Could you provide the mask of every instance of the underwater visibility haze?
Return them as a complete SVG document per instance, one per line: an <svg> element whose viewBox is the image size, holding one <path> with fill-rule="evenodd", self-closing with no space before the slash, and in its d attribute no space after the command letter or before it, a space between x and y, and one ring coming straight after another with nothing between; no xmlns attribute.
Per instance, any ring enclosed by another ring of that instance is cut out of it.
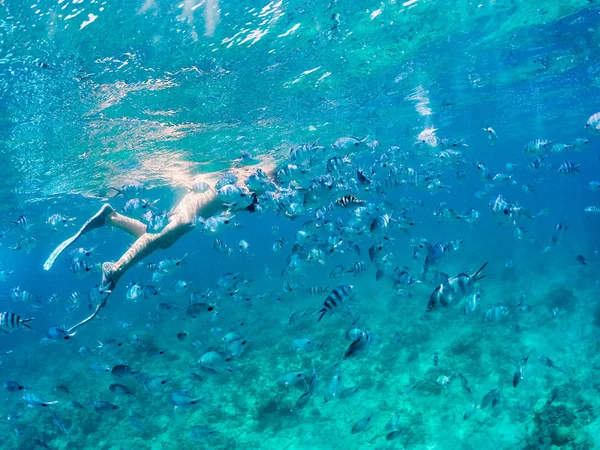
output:
<svg viewBox="0 0 600 450"><path fill-rule="evenodd" d="M0 0L0 361L2 449L426 449L600 449L599 341L600 197L600 5L591 0L375 1L75 0Z"/></svg>

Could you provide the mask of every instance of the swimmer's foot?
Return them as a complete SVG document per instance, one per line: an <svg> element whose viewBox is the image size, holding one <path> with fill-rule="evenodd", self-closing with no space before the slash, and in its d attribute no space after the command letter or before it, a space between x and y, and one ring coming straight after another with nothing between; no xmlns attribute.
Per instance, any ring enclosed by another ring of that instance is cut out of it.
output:
<svg viewBox="0 0 600 450"><path fill-rule="evenodd" d="M109 204L104 204L97 213L93 216L83 225L78 234L81 235L85 234L104 225L108 216L115 211Z"/></svg>
<svg viewBox="0 0 600 450"><path fill-rule="evenodd" d="M102 279L100 287L100 294L110 294L116 285L116 283L118 280L115 275L115 264L112 262L104 262L102 266Z"/></svg>
<svg viewBox="0 0 600 450"><path fill-rule="evenodd" d="M80 236L104 225L108 216L115 211L109 204L104 204L96 214L85 223L77 233L60 244L52 253L44 264L44 270L50 270L50 269L59 255L68 247L76 241Z"/></svg>

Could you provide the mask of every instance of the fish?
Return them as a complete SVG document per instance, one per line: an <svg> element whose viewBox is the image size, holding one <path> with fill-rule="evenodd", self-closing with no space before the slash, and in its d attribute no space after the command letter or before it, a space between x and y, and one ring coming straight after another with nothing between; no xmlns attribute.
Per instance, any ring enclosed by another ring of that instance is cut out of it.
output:
<svg viewBox="0 0 600 450"><path fill-rule="evenodd" d="M240 252L243 253L247 253L249 248L249 243L244 240L240 240L238 243L238 247Z"/></svg>
<svg viewBox="0 0 600 450"><path fill-rule="evenodd" d="M584 256L582 255L577 255L576 257L576 261L577 263L585 266L587 263Z"/></svg>
<svg viewBox="0 0 600 450"><path fill-rule="evenodd" d="M318 377L316 372L313 367L312 373L306 382L305 378L305 389L298 399L294 403L292 406L292 411L304 408L307 404L308 405L313 395L316 391L318 386Z"/></svg>
<svg viewBox="0 0 600 450"><path fill-rule="evenodd" d="M210 185L206 182L202 181L198 181L193 183L190 189L192 192L200 194L207 192L212 189Z"/></svg>
<svg viewBox="0 0 600 450"><path fill-rule="evenodd" d="M550 358L544 355L540 355L538 358L541 364L554 369L558 371L559 372L566 373L566 370L563 369L557 366L556 365Z"/></svg>
<svg viewBox="0 0 600 450"><path fill-rule="evenodd" d="M298 383L304 380L306 375L304 371L294 371L292 372L288 372L283 374L278 378L277 383L282 386L286 388Z"/></svg>
<svg viewBox="0 0 600 450"><path fill-rule="evenodd" d="M311 352L321 348L321 342L317 340L310 338L297 338L292 341L290 348L293 352L299 353L304 352L302 353Z"/></svg>
<svg viewBox="0 0 600 450"><path fill-rule="evenodd" d="M215 188L217 191L223 187L227 185L234 185L238 182L238 177L235 173L231 172L226 172L218 179L215 185Z"/></svg>
<svg viewBox="0 0 600 450"><path fill-rule="evenodd" d="M392 217L387 213L382 215L377 216L371 223L370 228L371 233L376 234L387 233L389 227L392 221Z"/></svg>
<svg viewBox="0 0 600 450"><path fill-rule="evenodd" d="M58 401L48 401L37 395L30 392L28 392L23 395L22 399L25 404L29 407L38 407L45 408L54 404L58 403Z"/></svg>
<svg viewBox="0 0 600 450"><path fill-rule="evenodd" d="M232 205L237 205L239 204L247 206L254 200L245 189L239 186L232 184L227 184L218 189L217 190L217 194L220 200L227 204Z"/></svg>
<svg viewBox="0 0 600 450"><path fill-rule="evenodd" d="M215 320L219 314L217 309L215 305L209 304L202 302L196 303L190 303L186 308L184 318L190 317L193 319L206 317L210 320Z"/></svg>
<svg viewBox="0 0 600 450"><path fill-rule="evenodd" d="M567 223L561 218L555 225L553 231L551 239L553 246L559 246L562 241L565 234L569 227Z"/></svg>
<svg viewBox="0 0 600 450"><path fill-rule="evenodd" d="M131 390L126 386L121 384L115 383L114 383L109 386L109 390L117 395L122 396L135 396Z"/></svg>
<svg viewBox="0 0 600 450"><path fill-rule="evenodd" d="M489 168L484 164L480 162L475 162L475 167L478 173L481 180L484 181L490 181L494 178L490 172Z"/></svg>
<svg viewBox="0 0 600 450"><path fill-rule="evenodd" d="M510 309L507 307L499 304L492 307L485 312L483 316L482 322L495 322L499 321L505 317L510 313Z"/></svg>
<svg viewBox="0 0 600 450"><path fill-rule="evenodd" d="M341 391L343 370L340 365L337 373L331 378L324 399L325 402L328 402L337 397Z"/></svg>
<svg viewBox="0 0 600 450"><path fill-rule="evenodd" d="M548 153L552 146L552 142L548 140L540 139L536 139L538 140L531 141L527 144L523 150L523 154L530 156L540 156L544 155Z"/></svg>
<svg viewBox="0 0 600 450"><path fill-rule="evenodd" d="M402 434L403 430L393 430L386 435L386 439L387 441L391 441L397 439Z"/></svg>
<svg viewBox="0 0 600 450"><path fill-rule="evenodd" d="M497 135L495 131L492 127L484 127L483 129L486 133L487 134L490 141L495 142L497 139Z"/></svg>
<svg viewBox="0 0 600 450"><path fill-rule="evenodd" d="M101 414L111 414L119 410L120 408L119 406L113 403L106 401L101 400L97 400L92 403L92 407L95 412Z"/></svg>
<svg viewBox="0 0 600 450"><path fill-rule="evenodd" d="M368 267L366 263L362 261L356 261L347 271L348 273L352 273L355 277L357 277L363 274L367 271Z"/></svg>
<svg viewBox="0 0 600 450"><path fill-rule="evenodd" d="M475 310L479 304L481 296L481 292L477 291L469 298L465 301L464 310L464 314L467 315Z"/></svg>
<svg viewBox="0 0 600 450"><path fill-rule="evenodd" d="M581 172L580 167L582 166L569 161L563 163L559 166L558 173L564 176L571 175L575 173L579 173Z"/></svg>
<svg viewBox="0 0 600 450"><path fill-rule="evenodd" d="M10 222L14 224L13 230L18 227L19 228L25 231L29 230L31 225L29 221L25 215L21 215L16 219L18 220L11 220Z"/></svg>
<svg viewBox="0 0 600 450"><path fill-rule="evenodd" d="M437 379L437 383L441 385L444 388L450 384L453 378L454 377L449 377L444 375L440 375Z"/></svg>
<svg viewBox="0 0 600 450"><path fill-rule="evenodd" d="M131 197L138 195L145 189L143 185L137 182L132 182L134 183L129 183L124 185L119 188L110 187L108 188L114 190L118 193L115 195L121 195L126 198Z"/></svg>
<svg viewBox="0 0 600 450"><path fill-rule="evenodd" d="M400 415L398 412L394 412L391 417L387 424L385 426L385 430L388 431L392 431L398 429L400 421Z"/></svg>
<svg viewBox="0 0 600 450"><path fill-rule="evenodd" d="M52 340L69 340L76 335L76 332L69 332L63 327L50 327L47 333L47 337Z"/></svg>
<svg viewBox="0 0 600 450"><path fill-rule="evenodd" d="M461 384L464 390L468 392L469 394L471 393L471 389L469 386L468 380L460 373L458 373L458 375L461 381Z"/></svg>
<svg viewBox="0 0 600 450"><path fill-rule="evenodd" d="M177 333L176 338L181 342L186 341L189 335L187 332L184 331Z"/></svg>
<svg viewBox="0 0 600 450"><path fill-rule="evenodd" d="M590 116L586 123L584 128L591 134L594 135L600 136L600 112L599 112Z"/></svg>
<svg viewBox="0 0 600 450"><path fill-rule="evenodd" d="M429 312L435 309L438 305L446 307L452 304L455 300L459 300L472 292L476 282L486 277L480 274L489 262L486 262L476 271L471 274L465 272L461 273L454 277L450 277L447 281L437 286L430 296L427 306L426 311Z"/></svg>
<svg viewBox="0 0 600 450"><path fill-rule="evenodd" d="M156 266L155 271L162 272L168 274L172 274L181 267L185 260L188 255L187 252L183 257L179 258L168 258L159 262Z"/></svg>
<svg viewBox="0 0 600 450"><path fill-rule="evenodd" d="M68 430L59 415L54 411L53 412L53 422L57 427L57 428L65 434L68 434Z"/></svg>
<svg viewBox="0 0 600 450"><path fill-rule="evenodd" d="M153 201L149 201L144 199L138 198L129 199L123 207L123 212L127 214L140 209L147 209L153 207L159 200Z"/></svg>
<svg viewBox="0 0 600 450"><path fill-rule="evenodd" d="M359 336L354 339L348 348L343 355L344 360L356 355L360 351L366 347L369 342L371 342L372 338L368 332L361 330Z"/></svg>
<svg viewBox="0 0 600 450"><path fill-rule="evenodd" d="M48 449L50 448L43 440L36 438L31 441L38 447Z"/></svg>
<svg viewBox="0 0 600 450"><path fill-rule="evenodd" d="M476 412L477 412L479 408L478 407L475 403L472 403L466 410L464 414L463 415L463 421L465 421L470 417Z"/></svg>
<svg viewBox="0 0 600 450"><path fill-rule="evenodd" d="M353 426L351 430L351 434L355 434L364 431L368 426L371 420L372 416L372 414L368 414L368 415L358 420Z"/></svg>
<svg viewBox="0 0 600 450"><path fill-rule="evenodd" d="M275 253L279 253L282 249L286 242L287 241L283 238L279 238L272 246L272 251Z"/></svg>
<svg viewBox="0 0 600 450"><path fill-rule="evenodd" d="M346 195L339 198L335 201L336 204L344 208L353 207L359 205L365 204L367 202L364 200L360 200L354 196L352 195Z"/></svg>
<svg viewBox="0 0 600 450"><path fill-rule="evenodd" d="M361 141L354 137L350 137L344 136L345 137L338 138L332 145L333 148L337 150L347 150L354 147L358 147L362 141Z"/></svg>
<svg viewBox="0 0 600 450"><path fill-rule="evenodd" d="M36 247L37 243L37 239L31 236L27 237L25 237L19 240L16 246L14 247L8 247L12 250L17 251L23 251L27 253L28 253Z"/></svg>
<svg viewBox="0 0 600 450"><path fill-rule="evenodd" d="M41 306L41 302L38 297L33 294L29 291L23 290L18 286L11 288L11 297L13 301L17 301L25 303L30 305L37 306Z"/></svg>
<svg viewBox="0 0 600 450"><path fill-rule="evenodd" d="M293 326L297 325L306 321L316 314L317 310L313 308L303 309L304 310L295 311L290 317L288 321L289 325Z"/></svg>
<svg viewBox="0 0 600 450"><path fill-rule="evenodd" d="M346 301L351 297L354 286L352 285L340 285L333 289L330 293L325 300L323 304L323 308L318 311L319 316L317 321L321 322L321 320L328 311L331 311L339 306L338 304Z"/></svg>
<svg viewBox="0 0 600 450"><path fill-rule="evenodd" d="M491 389L482 399L481 404L481 409L484 409L491 405L493 409L500 402L501 396L502 388Z"/></svg>
<svg viewBox="0 0 600 450"><path fill-rule="evenodd" d="M144 293L144 289L142 285L136 282L132 282L127 288L126 295L127 300L134 302L136 302Z"/></svg>
<svg viewBox="0 0 600 450"><path fill-rule="evenodd" d="M198 362L203 366L211 370L215 373L218 371L233 372L233 370L226 364L231 361L231 357L225 355L223 351L217 350L213 347L210 347L200 358Z"/></svg>
<svg viewBox="0 0 600 450"><path fill-rule="evenodd" d="M190 396L185 392L176 392L169 394L168 399L169 403L173 404L175 409L179 408L184 409L196 408L197 407L202 406L202 401L206 399L206 394L195 398Z"/></svg>
<svg viewBox="0 0 600 450"><path fill-rule="evenodd" d="M195 426L190 429L189 434L193 439L198 439L196 440L204 439L210 436L212 436L219 433L220 432L216 430L208 427L200 426Z"/></svg>
<svg viewBox="0 0 600 450"><path fill-rule="evenodd" d="M228 256L232 256L234 252L232 247L231 247L223 242L223 241L219 239L215 239L214 244L213 242L213 247L216 251L224 254Z"/></svg>
<svg viewBox="0 0 600 450"><path fill-rule="evenodd" d="M327 286L311 286L305 289L305 291L307 294L312 296L317 295L321 295L329 288L328 284Z"/></svg>
<svg viewBox="0 0 600 450"><path fill-rule="evenodd" d="M122 364L118 364L114 366L113 366L110 371L111 375L115 376L116 377L121 378L133 375L135 375L139 372L131 369L128 365Z"/></svg>
<svg viewBox="0 0 600 450"><path fill-rule="evenodd" d="M183 294L187 292L192 282L188 282L184 280L177 280L175 281L174 281L170 284L169 289L172 294L178 295Z"/></svg>
<svg viewBox="0 0 600 450"><path fill-rule="evenodd" d="M529 312L533 309L532 308L527 302L527 298L526 294L522 294L519 301L516 306L517 306L517 310L520 312Z"/></svg>
<svg viewBox="0 0 600 450"><path fill-rule="evenodd" d="M25 386L15 381L10 380L6 380L4 384L4 388L9 392L17 392L21 391L25 389Z"/></svg>
<svg viewBox="0 0 600 450"><path fill-rule="evenodd" d="M584 210L585 212L596 213L600 213L600 206L587 206L589 207L585 207Z"/></svg>
<svg viewBox="0 0 600 450"><path fill-rule="evenodd" d="M0 329L6 333L10 333L16 330L32 329L30 322L34 320L33 318L24 318L17 314L10 312L0 312Z"/></svg>

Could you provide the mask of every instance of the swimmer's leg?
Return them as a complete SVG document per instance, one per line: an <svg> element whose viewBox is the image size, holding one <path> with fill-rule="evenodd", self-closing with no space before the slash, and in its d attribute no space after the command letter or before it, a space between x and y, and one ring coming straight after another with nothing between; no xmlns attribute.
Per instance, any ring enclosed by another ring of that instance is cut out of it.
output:
<svg viewBox="0 0 600 450"><path fill-rule="evenodd" d="M88 220L80 229L77 233L60 244L51 254L44 264L44 270L49 270L52 266L59 255L80 237L85 234L93 230L101 227L105 225L110 225L123 230L136 237L143 235L146 231L146 225L134 219L122 215L118 213L108 204L104 204L97 213Z"/></svg>
<svg viewBox="0 0 600 450"><path fill-rule="evenodd" d="M161 232L156 234L146 233L139 237L125 253L116 263L108 262L103 263L102 270L102 282L100 288L102 292L107 292L112 291L123 274L138 262L158 249L165 249L170 247L182 236L186 234L194 228L194 224L191 220L187 221L180 220L176 215Z"/></svg>

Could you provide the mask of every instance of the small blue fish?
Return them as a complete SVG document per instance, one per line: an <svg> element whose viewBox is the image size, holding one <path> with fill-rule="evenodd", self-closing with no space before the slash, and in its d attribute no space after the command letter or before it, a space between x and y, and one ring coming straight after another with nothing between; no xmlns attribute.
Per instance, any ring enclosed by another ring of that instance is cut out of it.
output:
<svg viewBox="0 0 600 450"><path fill-rule="evenodd" d="M50 328L49 328L47 333L47 337L52 340L68 340L74 336L75 336L76 332L68 333L70 332L66 331L63 327L52 327Z"/></svg>

